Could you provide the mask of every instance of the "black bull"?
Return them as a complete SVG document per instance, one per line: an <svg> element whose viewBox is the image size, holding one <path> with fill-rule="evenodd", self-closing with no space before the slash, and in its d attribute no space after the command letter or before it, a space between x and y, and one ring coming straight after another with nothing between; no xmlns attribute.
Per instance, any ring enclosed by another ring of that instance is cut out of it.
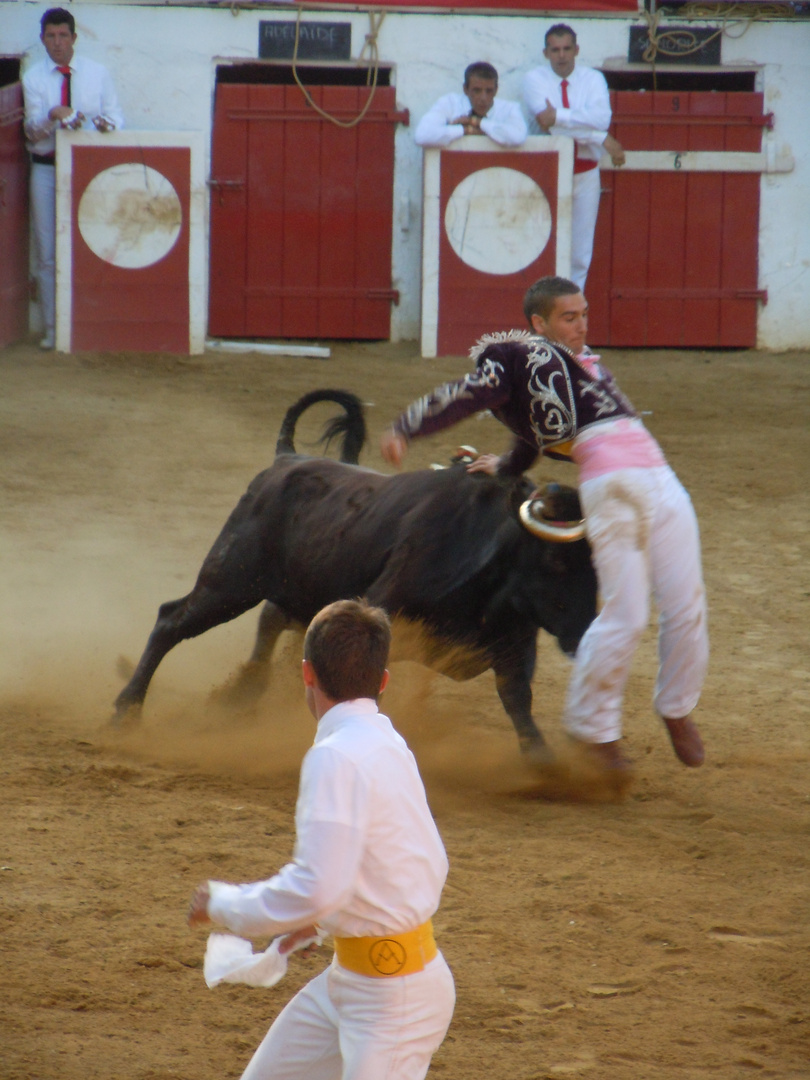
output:
<svg viewBox="0 0 810 1080"><path fill-rule="evenodd" d="M572 655L596 612L596 581L586 540L555 544L531 535L519 522L517 508L533 489L525 478L507 479L467 473L462 464L441 470L422 470L388 476L354 465L366 434L360 401L341 391L314 391L289 409L279 436L275 463L252 480L204 561L192 592L163 606L133 677L116 700L117 718L138 713L158 663L175 645L236 617L265 600L253 655L231 689L248 697L264 690L271 652L283 629L306 626L317 611L337 599L363 596L393 615L417 622L429 644L417 659L453 677L466 680L492 667L501 701L513 723L523 750L542 751L543 739L532 718L532 689L538 628L555 635L562 650ZM342 462L296 454L292 438L298 416L313 403L326 400L341 404L345 414L331 424L331 436L342 435Z"/></svg>

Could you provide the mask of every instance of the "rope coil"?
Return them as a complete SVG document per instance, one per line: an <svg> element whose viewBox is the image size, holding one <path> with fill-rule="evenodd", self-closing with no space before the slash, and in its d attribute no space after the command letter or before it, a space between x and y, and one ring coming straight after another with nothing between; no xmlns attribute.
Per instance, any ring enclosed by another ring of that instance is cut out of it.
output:
<svg viewBox="0 0 810 1080"><path fill-rule="evenodd" d="M789 4L760 4L754 5L699 3L685 5L679 14L683 17L696 18L720 18L721 26L708 37L699 41L697 35L686 28L660 30L661 11L644 11L643 16L647 24L648 42L641 59L652 66L653 78L653 88L657 90L657 77L656 62L659 55L663 57L677 56L681 58L698 52L722 34L737 40L745 34L752 23L771 18L775 12L784 13L789 8ZM732 26L742 26L741 32L733 35L729 31ZM685 39L693 41L688 47L684 48ZM676 41L680 42L677 48L670 47Z"/></svg>
<svg viewBox="0 0 810 1080"><path fill-rule="evenodd" d="M320 116L341 128L348 129L358 125L366 115L373 101L376 92L380 63L377 42L378 35L385 17L385 11L372 9L368 11L370 26L369 31L365 36L364 44L357 58L358 63L362 60L368 48L370 65L368 70L366 84L369 88L369 93L366 101L358 115L349 121L343 121L330 114L316 103L300 78L297 67L301 20L304 7L301 3L298 8L292 66L292 70L295 81L308 103Z"/></svg>

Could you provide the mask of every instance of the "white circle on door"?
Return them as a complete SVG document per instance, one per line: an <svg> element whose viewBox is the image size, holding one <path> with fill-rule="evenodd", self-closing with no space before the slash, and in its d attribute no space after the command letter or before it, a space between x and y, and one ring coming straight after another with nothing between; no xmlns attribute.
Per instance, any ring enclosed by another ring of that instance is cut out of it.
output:
<svg viewBox="0 0 810 1080"><path fill-rule="evenodd" d="M498 275L516 273L533 263L545 249L552 232L552 214L547 198L536 182L524 172L504 167L489 167L468 175L457 186L448 200L444 217L446 235L455 253L468 265L478 271Z"/></svg>
<svg viewBox="0 0 810 1080"><path fill-rule="evenodd" d="M143 163L132 162L112 166L97 174L90 182L81 197L78 209L78 228L85 242L99 258L118 267L129 269L140 269L157 263L170 252L177 240L182 226L182 208L175 188L164 175Z"/></svg>

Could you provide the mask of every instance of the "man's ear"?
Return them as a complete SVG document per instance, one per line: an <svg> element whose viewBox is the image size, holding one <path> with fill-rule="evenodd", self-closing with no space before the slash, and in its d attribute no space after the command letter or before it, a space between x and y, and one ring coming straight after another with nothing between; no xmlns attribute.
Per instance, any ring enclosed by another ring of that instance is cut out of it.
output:
<svg viewBox="0 0 810 1080"><path fill-rule="evenodd" d="M390 673L387 668L383 674L383 676L380 685L379 694L382 694L386 688L389 682Z"/></svg>
<svg viewBox="0 0 810 1080"><path fill-rule="evenodd" d="M548 328L545 319L537 313L531 314L531 325L535 332L541 336L545 336Z"/></svg>
<svg viewBox="0 0 810 1080"><path fill-rule="evenodd" d="M303 681L305 686L314 688L318 685L315 671L310 661L303 659L302 664L302 673Z"/></svg>

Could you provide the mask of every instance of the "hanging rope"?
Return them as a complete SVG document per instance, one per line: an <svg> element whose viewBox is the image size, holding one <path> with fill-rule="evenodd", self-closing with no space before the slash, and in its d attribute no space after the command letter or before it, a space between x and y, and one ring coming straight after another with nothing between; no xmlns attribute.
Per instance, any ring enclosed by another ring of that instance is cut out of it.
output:
<svg viewBox="0 0 810 1080"><path fill-rule="evenodd" d="M737 4L726 6L696 3L687 5L681 12L691 18L708 17L708 9L713 9L723 24L707 38L699 40L695 33L685 28L674 30L659 30L661 11L643 13L648 29L648 44L642 55L642 61L652 64L653 90L657 90L657 73L656 62L658 57L684 57L698 52L719 36L725 35L736 40L744 35L752 22L770 18L772 10L782 6L777 4L769 5L758 5L753 9ZM730 26L742 26L741 33L730 34ZM746 18L739 18L744 11ZM678 47L671 47L677 41Z"/></svg>
<svg viewBox="0 0 810 1080"><path fill-rule="evenodd" d="M351 128L360 123L370 108L376 91L379 69L378 35L385 17L385 11L369 9L369 31L365 36L364 44L357 58L359 63L368 49L370 63L365 84L369 87L369 93L366 101L358 115L349 121L343 121L325 111L315 102L299 76L297 68L301 18L304 7L299 4L297 17L294 49L292 63L292 70L295 81L309 104L320 116L341 128Z"/></svg>

